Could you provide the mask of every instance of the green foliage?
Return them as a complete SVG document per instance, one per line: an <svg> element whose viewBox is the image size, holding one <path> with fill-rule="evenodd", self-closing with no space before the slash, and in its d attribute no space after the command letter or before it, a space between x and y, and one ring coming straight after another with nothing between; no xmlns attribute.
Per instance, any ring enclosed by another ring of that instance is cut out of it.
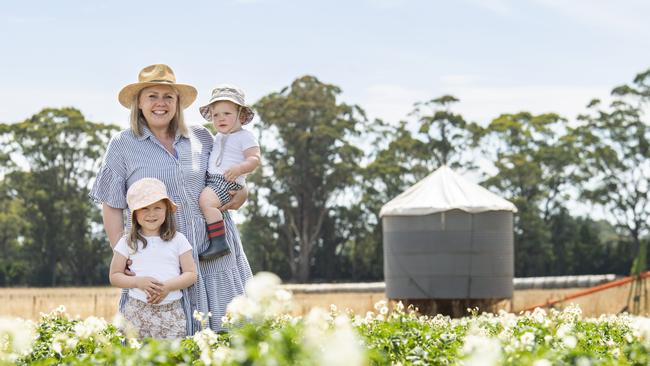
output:
<svg viewBox="0 0 650 366"><path fill-rule="evenodd" d="M285 245L288 262L293 279L302 282L309 281L315 248L322 242L323 224L333 208L337 206L336 200L349 186L354 184L359 171L359 162L364 153L351 142L359 133L358 127L366 120L360 108L337 102L337 96L341 92L338 87L324 83L309 75L295 80L289 87L264 97L254 105L261 119L260 128L264 130L266 135L275 135L276 146L266 146L263 152L266 168L260 180L256 182L265 193L264 199L272 208L269 213L270 220L278 222L278 234Z"/></svg>
<svg viewBox="0 0 650 366"><path fill-rule="evenodd" d="M174 341L147 339L139 341L124 335L118 328L97 318L71 319L60 309L44 315L35 326L33 341L20 351L10 344L0 352L0 365L103 365L107 364L138 365L319 365L344 364L353 366L398 364L405 365L581 365L646 365L650 359L650 319L625 314L605 316L596 319L582 318L580 309L573 305L561 311L552 310L548 313L541 309L519 315L503 312L496 314L472 312L468 317L457 319L441 316L421 316L412 308L404 309L400 302L390 310L384 301L376 304L377 312L370 312L364 317L352 314L343 315L333 308L329 313L316 308L307 316L298 318L280 314L262 317L252 316L245 322L231 328L229 333L218 335L206 329L191 337ZM13 338L31 336L17 330L0 326L0 334Z"/></svg>
<svg viewBox="0 0 650 366"><path fill-rule="evenodd" d="M8 142L3 148L17 163L8 166L1 186L12 188L3 190L1 204L10 208L20 203L20 208L10 209L1 222L16 231L21 241L18 257L14 271L23 263L31 268L19 278L13 277L12 284L49 285L106 283L107 260L110 250L103 240L103 235L91 231L91 223L99 224L97 208L87 199L89 180L96 174L105 145L116 127L87 121L78 110L71 108L45 109L23 122L2 125L2 140ZM19 209L23 219L15 217Z"/></svg>
<svg viewBox="0 0 650 366"><path fill-rule="evenodd" d="M648 196L650 188L650 130L644 112L648 105L650 69L636 76L633 85L625 85L613 89L612 94L615 98L608 108L602 108L599 103L590 103L591 113L579 116L581 124L574 130L581 148L582 170L590 179L582 193L583 198L605 208L616 219L618 228L626 231L630 238L633 246L633 251L639 253L643 236L648 234L650 227L650 200ZM647 261L642 260L644 269Z"/></svg>
<svg viewBox="0 0 650 366"><path fill-rule="evenodd" d="M484 147L486 155L491 156L497 173L485 180L484 184L497 190L507 199L514 203L519 210L515 222L515 275L520 276L530 276L549 274L551 269L549 265L554 259L549 222L552 215L560 211L569 196L567 189L571 186L580 184L583 178L579 173L577 147L568 127L566 120L555 114L532 115L526 111L515 114L504 114L493 120L486 128L479 132L479 141Z"/></svg>
<svg viewBox="0 0 650 366"><path fill-rule="evenodd" d="M462 115L451 112L450 106L460 100L449 94L424 102L416 102L411 115L417 116L419 124L419 143L409 147L418 152L420 156L424 157L424 161L433 161L436 167L447 165L451 167L463 167L468 170L475 167L471 159L465 156L475 139L475 134L481 129L474 123L468 123Z"/></svg>

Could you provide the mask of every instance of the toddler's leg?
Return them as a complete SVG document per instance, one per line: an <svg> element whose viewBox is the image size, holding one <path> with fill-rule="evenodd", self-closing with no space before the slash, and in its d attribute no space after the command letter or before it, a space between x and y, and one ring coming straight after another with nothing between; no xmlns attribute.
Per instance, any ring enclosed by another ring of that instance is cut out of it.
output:
<svg viewBox="0 0 650 366"><path fill-rule="evenodd" d="M207 249L203 252L199 254L199 259L204 260L208 260L220 257L230 253L230 249L227 244L225 237L225 228L223 220L223 216L219 208L222 203L216 193L210 188L206 187L202 192L199 199L199 204L203 212L206 222L210 243Z"/></svg>
<svg viewBox="0 0 650 366"><path fill-rule="evenodd" d="M219 208L223 205L217 194L211 189L206 186L201 193L199 199L199 205L201 209L205 219L207 223L217 222L223 219L223 216Z"/></svg>

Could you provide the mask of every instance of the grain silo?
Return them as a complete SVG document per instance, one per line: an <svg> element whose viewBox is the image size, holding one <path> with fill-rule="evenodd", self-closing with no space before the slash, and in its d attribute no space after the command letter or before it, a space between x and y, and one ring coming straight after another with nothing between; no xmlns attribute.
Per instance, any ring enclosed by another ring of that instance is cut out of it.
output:
<svg viewBox="0 0 650 366"><path fill-rule="evenodd" d="M476 184L469 182L446 166L443 166L383 206L380 213L383 225L384 272L387 298L404 300L408 303L426 304L429 299L433 305L433 312L455 315L467 308L480 304L491 304L512 297L514 269L513 226L513 213L517 211L514 205Z"/></svg>

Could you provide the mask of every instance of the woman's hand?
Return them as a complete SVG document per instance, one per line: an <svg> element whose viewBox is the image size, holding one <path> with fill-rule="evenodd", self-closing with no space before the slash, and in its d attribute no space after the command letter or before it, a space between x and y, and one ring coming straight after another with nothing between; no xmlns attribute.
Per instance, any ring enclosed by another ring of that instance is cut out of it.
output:
<svg viewBox="0 0 650 366"><path fill-rule="evenodd" d="M128 276L134 276L136 275L135 272L131 271L130 266L132 264L132 260L130 259L129 258L126 262L126 265L124 270L124 274L125 274Z"/></svg>
<svg viewBox="0 0 650 366"><path fill-rule="evenodd" d="M245 187L240 190L231 191L227 192L231 195L231 201L221 207L221 211L232 209L239 209L246 201L248 195L248 191Z"/></svg>

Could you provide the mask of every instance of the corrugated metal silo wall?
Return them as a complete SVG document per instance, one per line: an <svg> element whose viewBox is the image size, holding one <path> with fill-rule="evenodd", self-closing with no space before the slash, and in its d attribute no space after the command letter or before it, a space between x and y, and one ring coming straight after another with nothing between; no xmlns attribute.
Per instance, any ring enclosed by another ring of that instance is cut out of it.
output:
<svg viewBox="0 0 650 366"><path fill-rule="evenodd" d="M500 299L512 297L514 269L513 224L512 211L491 211L475 214L471 214L458 210L451 211L422 216L387 216L383 218L384 271L387 297L393 299Z"/></svg>

